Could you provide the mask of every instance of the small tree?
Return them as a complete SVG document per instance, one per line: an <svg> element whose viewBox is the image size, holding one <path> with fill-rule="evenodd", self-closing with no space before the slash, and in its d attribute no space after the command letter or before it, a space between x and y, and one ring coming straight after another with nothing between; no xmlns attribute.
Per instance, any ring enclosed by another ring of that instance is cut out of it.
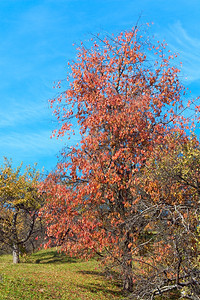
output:
<svg viewBox="0 0 200 300"><path fill-rule="evenodd" d="M19 263L19 257L20 249L29 239L34 232L34 228L38 217L38 211L42 204L42 197L38 193L40 174L35 168L27 167L24 173L21 175L22 163L17 169L13 169L10 160L9 162L6 158L4 164L0 169L0 244L9 246L13 252L13 263Z"/></svg>
<svg viewBox="0 0 200 300"><path fill-rule="evenodd" d="M112 260L122 268L124 290L133 291L133 280L136 275L133 269L133 260L143 246L142 237L149 223L156 218L157 210L157 205L152 199L152 195L148 194L144 185L144 168L155 147L166 143L166 137L176 131L181 132L179 115L182 109L181 96L184 91L178 79L178 69L170 65L174 55L165 54L165 45L158 43L154 46L142 38L137 27L129 32L124 32L115 37L102 39L98 36L92 48L88 49L82 44L78 51L77 61L70 64L71 72L68 78L68 87L57 99L53 99L51 103L60 125L57 136L62 136L74 134L72 117L75 125L79 125L80 143L70 149L64 149L62 155L63 160L58 164L56 172L49 175L46 181L45 187L47 195L47 202L44 209L44 214L49 226L48 231L49 237L60 245L65 252L88 257L98 253Z"/></svg>

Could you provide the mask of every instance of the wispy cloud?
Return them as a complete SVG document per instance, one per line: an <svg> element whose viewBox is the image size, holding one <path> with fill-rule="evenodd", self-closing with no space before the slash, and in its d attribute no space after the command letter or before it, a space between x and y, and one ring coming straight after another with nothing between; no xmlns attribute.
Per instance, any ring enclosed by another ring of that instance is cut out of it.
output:
<svg viewBox="0 0 200 300"><path fill-rule="evenodd" d="M1 107L0 112L0 128L5 128L16 126L22 124L27 124L39 121L39 120L43 121L48 120L49 123L48 115L50 112L47 107L48 106L44 103L40 104L32 102L29 103L25 105L22 103L18 103L14 100L9 102L9 104L4 103L4 107Z"/></svg>
<svg viewBox="0 0 200 300"><path fill-rule="evenodd" d="M80 136L77 129L75 130L76 134L70 141L67 137L57 139L55 138L50 138L51 134L52 134L51 130L44 129L44 130L33 131L31 130L24 132L16 131L12 131L8 134L1 134L1 144L0 155L5 156L7 154L2 152L6 151L13 150L21 151L21 154L24 155L32 153L33 154L48 155L58 153L62 148L66 146L70 146L76 144L80 140Z"/></svg>
<svg viewBox="0 0 200 300"><path fill-rule="evenodd" d="M200 38L195 38L197 37L192 36L192 33L189 34L184 28L181 23L182 22L178 21L169 28L168 33L168 38L170 49L174 50L174 51L180 53L179 58L183 64L182 70L184 75L187 79L187 80L191 82L192 81L199 80L200 78Z"/></svg>
<svg viewBox="0 0 200 300"><path fill-rule="evenodd" d="M8 134L1 136L1 153L3 149L11 149L11 148L23 151L23 154L28 153L49 154L56 151L61 144L61 141L57 140L54 140L50 139L51 132L48 130L43 130L45 131L40 131L37 133L29 132L20 134L20 132L13 132L8 135Z"/></svg>

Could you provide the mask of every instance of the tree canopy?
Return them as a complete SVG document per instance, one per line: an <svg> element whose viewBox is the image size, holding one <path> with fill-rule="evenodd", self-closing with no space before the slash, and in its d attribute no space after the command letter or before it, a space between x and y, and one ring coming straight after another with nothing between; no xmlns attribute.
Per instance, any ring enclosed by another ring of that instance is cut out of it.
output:
<svg viewBox="0 0 200 300"><path fill-rule="evenodd" d="M28 166L22 174L22 163L18 168L14 169L11 162L5 158L4 165L0 169L0 241L2 246L6 245L13 250L13 263L19 263L19 255L20 249L29 239L34 232L36 221L38 217L38 213L43 201L41 196L38 192L40 181L40 173L33 167Z"/></svg>
<svg viewBox="0 0 200 300"><path fill-rule="evenodd" d="M174 229L164 235L157 227L164 229L167 221L163 216L167 213L169 200L167 192L161 193L164 183L164 167L166 162L166 176L172 178L170 166L181 154L175 136L179 136L181 141L187 145L188 141L185 129L189 121L182 113L186 109L182 102L185 91L178 78L179 69L171 64L176 56L166 50L166 45L162 43L152 44L147 38L143 38L139 29L135 27L132 31L123 32L116 36L107 37L103 40L99 35L93 41L93 46L88 49L83 43L78 50L77 59L69 64L71 71L67 79L68 85L65 91L57 98L51 100L51 105L61 127L53 133L59 137L66 136L72 138L78 129L80 136L80 143L62 151L62 158L57 166L57 170L48 175L44 187L48 198L43 211L48 225L48 234L51 240L62 246L62 250L68 253L89 257L97 253L121 267L124 289L132 292L138 282L137 297L148 297L159 292L158 266L161 253L169 254L171 247L168 237L174 237ZM174 172L184 164L186 174L190 167L190 158L184 154L185 163L181 159L174 168ZM143 273L154 271L154 276L145 293L144 286L151 279ZM181 195L169 204L174 208L183 202ZM199 106L195 98L191 103L198 113ZM145 249L154 253L150 259L144 255ZM161 284L161 292L167 291L165 279ZM170 274L165 278L170 280L170 289L174 282ZM184 191L185 186L183 185L174 190ZM176 149L174 155L169 154L172 148ZM135 260L140 267L134 270ZM197 204L197 198L190 199ZM175 287L179 288L180 279ZM181 184L187 179L183 177Z"/></svg>

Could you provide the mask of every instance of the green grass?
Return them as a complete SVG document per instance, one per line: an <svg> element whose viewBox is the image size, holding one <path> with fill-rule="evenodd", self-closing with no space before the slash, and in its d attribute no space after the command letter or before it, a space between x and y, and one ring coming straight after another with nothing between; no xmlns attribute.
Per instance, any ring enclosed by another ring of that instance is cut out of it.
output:
<svg viewBox="0 0 200 300"><path fill-rule="evenodd" d="M12 264L12 255L6 255L0 256L0 300L12 300L16 299L21 300L33 300L54 299L87 300L85 299L94 300L123 299L124 297L118 282L113 279L106 279L103 270L95 259L86 262L59 254L53 249L40 251L28 257L26 262L23 262L17 265Z"/></svg>

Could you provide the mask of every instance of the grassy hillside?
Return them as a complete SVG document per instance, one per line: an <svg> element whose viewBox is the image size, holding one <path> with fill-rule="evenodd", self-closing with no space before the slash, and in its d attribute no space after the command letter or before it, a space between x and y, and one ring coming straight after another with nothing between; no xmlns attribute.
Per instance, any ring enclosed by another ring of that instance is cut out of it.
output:
<svg viewBox="0 0 200 300"><path fill-rule="evenodd" d="M114 279L109 278L105 278L103 270L95 259L91 260L87 262L67 257L64 255L59 254L53 249L39 251L27 258L26 262L16 265L12 265L12 257L9 255L0 256L0 300L10 299L26 300L33 299L37 300L48 299L66 299L74 300L83 299L96 300L100 299L104 300L113 299L124 299L123 295L121 292L121 288Z"/></svg>

